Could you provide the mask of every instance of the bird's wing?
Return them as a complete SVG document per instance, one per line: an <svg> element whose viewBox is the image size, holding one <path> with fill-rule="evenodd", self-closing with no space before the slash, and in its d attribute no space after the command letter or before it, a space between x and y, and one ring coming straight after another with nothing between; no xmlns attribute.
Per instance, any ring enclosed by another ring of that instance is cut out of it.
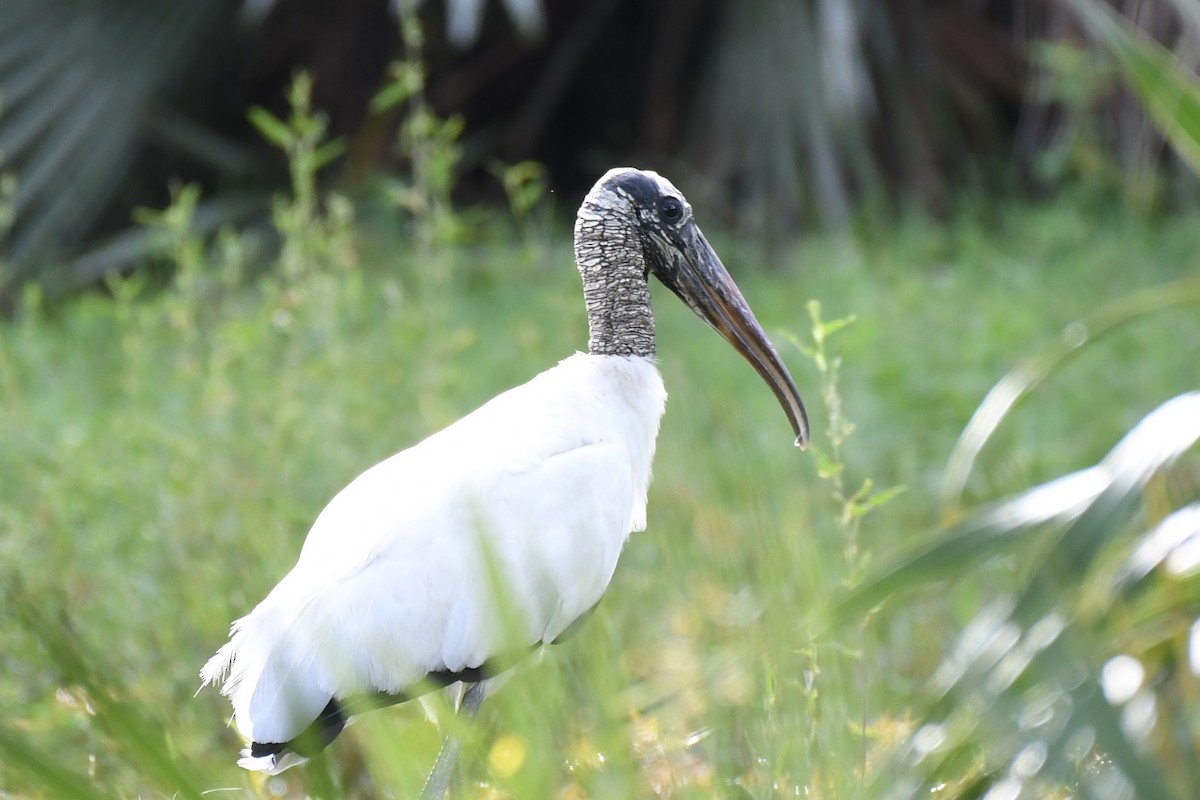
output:
<svg viewBox="0 0 1200 800"><path fill-rule="evenodd" d="M295 568L251 614L236 623L232 639L206 668L205 679L215 680L227 667L231 672L223 690L232 697L238 729L255 741L286 741L310 723L330 698L377 691L398 692L432 670L470 668L503 651L552 639L597 601L606 587L645 490L624 438L611 423L611 409L585 392L560 390L551 381L538 379L503 395L439 434L367 471L335 498L317 520Z"/></svg>

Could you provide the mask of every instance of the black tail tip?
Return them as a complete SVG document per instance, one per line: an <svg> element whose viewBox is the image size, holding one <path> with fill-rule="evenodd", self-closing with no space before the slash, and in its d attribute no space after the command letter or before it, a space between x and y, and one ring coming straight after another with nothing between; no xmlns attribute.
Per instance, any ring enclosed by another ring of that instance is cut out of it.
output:
<svg viewBox="0 0 1200 800"><path fill-rule="evenodd" d="M286 742L251 742L248 749L248 756L252 759L272 759L281 764L287 754L294 754L301 759L311 758L326 748L344 729L346 722L341 706L335 699L331 699L315 720L298 736Z"/></svg>

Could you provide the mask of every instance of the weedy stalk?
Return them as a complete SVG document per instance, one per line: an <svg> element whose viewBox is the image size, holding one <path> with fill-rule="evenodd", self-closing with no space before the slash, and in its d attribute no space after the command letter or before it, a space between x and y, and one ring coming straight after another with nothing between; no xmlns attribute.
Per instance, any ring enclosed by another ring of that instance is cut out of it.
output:
<svg viewBox="0 0 1200 800"><path fill-rule="evenodd" d="M457 114L442 119L432 110L426 95L426 70L424 62L424 30L414 4L400 3L398 7L404 58L389 67L390 80L372 100L372 111L382 113L404 106L404 118L396 145L398 154L408 162L410 175L405 179L395 178L388 186L388 193L395 205L408 213L412 222L415 245L423 263L439 246L462 241L465 227L461 218L454 208L451 196L462 154L458 139L464 127L464 119Z"/></svg>
<svg viewBox="0 0 1200 800"><path fill-rule="evenodd" d="M321 170L342 154L345 148L342 139L327 140L328 121L324 113L314 110L312 104L313 79L304 71L295 76L287 95L291 111L286 119L280 119L261 107L253 107L247 116L265 138L286 156L291 178L291 194L275 198L272 216L274 225L282 239L278 273L282 283L279 300L281 309L289 312L300 305L313 277L335 268L350 268L358 264L353 208L348 199L332 192L322 200L318 190L318 176Z"/></svg>
<svg viewBox="0 0 1200 800"><path fill-rule="evenodd" d="M817 461L818 476L827 485L834 512L833 517L840 539L845 572L841 580L843 587L852 588L860 582L870 561L871 554L862 548L860 537L862 521L872 512L890 501L905 489L899 486L877 491L873 480L867 476L855 490L848 489L846 457L846 446L855 430L855 425L845 414L840 387L841 355L829 348L831 338L855 322L856 317L851 315L828 321L824 319L820 302L814 299L807 306L810 323L811 345L793 336L789 339L817 368L820 379L820 395L827 417L823 438L811 444L810 448ZM852 655L858 674L858 695L862 701L858 722L860 748L859 781L865 781L867 772L870 713L869 705L871 676L869 672L867 627L873 614L873 610L861 619L844 641L817 642L805 650L809 663L805 676L805 688L809 709L808 744L815 751L819 746L822 704L820 700L820 651L831 648Z"/></svg>

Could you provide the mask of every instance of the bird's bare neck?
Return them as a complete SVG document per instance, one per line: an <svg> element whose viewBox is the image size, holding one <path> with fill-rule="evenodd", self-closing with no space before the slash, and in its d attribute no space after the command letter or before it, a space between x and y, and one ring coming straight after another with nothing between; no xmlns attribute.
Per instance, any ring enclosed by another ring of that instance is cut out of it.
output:
<svg viewBox="0 0 1200 800"><path fill-rule="evenodd" d="M650 295L646 282L641 276L610 275L604 276L598 284L589 288L585 278L585 301L587 305L589 325L589 352L598 355L622 355L653 356L655 352L655 334Z"/></svg>
<svg viewBox="0 0 1200 800"><path fill-rule="evenodd" d="M586 209L581 209L576 228L576 257L582 279L589 324L589 352L596 355L624 355L653 356L655 352L655 329L643 250L636 231L626 223L603 213L588 214Z"/></svg>

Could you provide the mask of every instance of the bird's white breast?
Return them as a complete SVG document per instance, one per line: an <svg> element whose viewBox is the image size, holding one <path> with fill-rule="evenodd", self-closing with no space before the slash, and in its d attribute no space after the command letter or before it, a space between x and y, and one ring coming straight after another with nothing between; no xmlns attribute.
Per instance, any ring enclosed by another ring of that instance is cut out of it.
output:
<svg viewBox="0 0 1200 800"><path fill-rule="evenodd" d="M473 668L491 657L555 639L569 624L597 603L609 582L627 534L645 528L646 496L655 441L667 394L651 358L576 354L525 384L499 396L451 426L363 473L331 501L315 522L296 566L252 613L236 624L233 637L209 668L231 667L225 690L233 700L236 723L244 735L258 741L286 741L304 729L330 698L371 691L399 692L432 670Z"/></svg>

